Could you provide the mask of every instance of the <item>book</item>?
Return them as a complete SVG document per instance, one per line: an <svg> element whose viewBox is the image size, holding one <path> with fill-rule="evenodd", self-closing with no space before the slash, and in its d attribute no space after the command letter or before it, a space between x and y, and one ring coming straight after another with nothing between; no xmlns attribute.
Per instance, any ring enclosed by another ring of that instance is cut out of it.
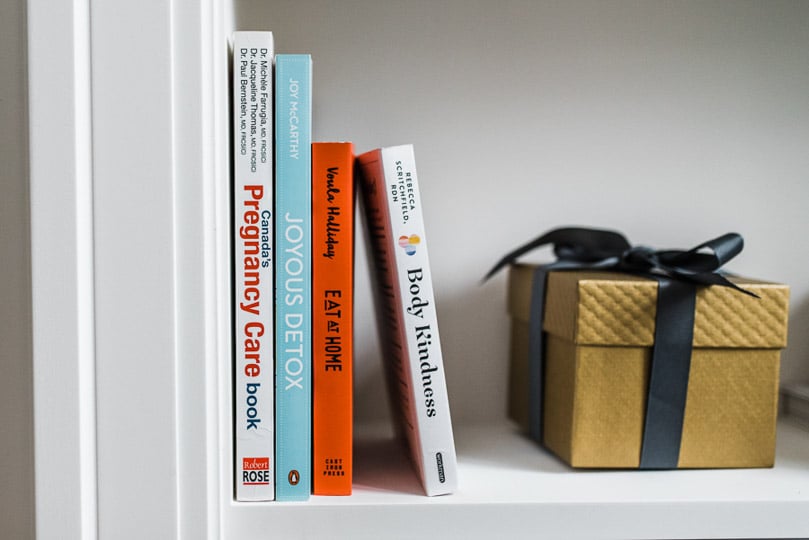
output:
<svg viewBox="0 0 809 540"><path fill-rule="evenodd" d="M396 412L397 430L406 442L413 463L428 496L451 493L457 488L457 464L428 253L414 153L412 144L373 150L358 157L365 215L376 284L375 295L391 400Z"/></svg>
<svg viewBox="0 0 809 540"><path fill-rule="evenodd" d="M276 244L276 500L307 500L311 490L311 191L311 107L312 64L310 55L278 54L276 58L276 115L275 119L276 151L276 176L275 197L277 218L275 224Z"/></svg>
<svg viewBox="0 0 809 540"><path fill-rule="evenodd" d="M273 61L273 37L271 32L235 32L233 38L233 69L232 73L233 111L233 263L234 277L233 298L234 324L235 498L241 501L261 501L274 499L274 385L273 344L274 340L273 237L273 156L272 147L273 125L272 73Z"/></svg>
<svg viewBox="0 0 809 540"><path fill-rule="evenodd" d="M353 144L346 142L325 142L312 144L312 238L313 252L312 271L313 401L313 494L318 495L350 495L352 491L352 397L354 226L354 211Z"/></svg>

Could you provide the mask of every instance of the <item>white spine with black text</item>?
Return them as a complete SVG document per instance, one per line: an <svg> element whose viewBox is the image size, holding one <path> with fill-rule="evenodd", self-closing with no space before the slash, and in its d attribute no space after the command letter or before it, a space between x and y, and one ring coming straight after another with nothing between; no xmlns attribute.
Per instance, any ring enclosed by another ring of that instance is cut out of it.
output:
<svg viewBox="0 0 809 540"><path fill-rule="evenodd" d="M273 37L271 32L235 32L233 36L232 90L233 94L233 272L234 354L233 362L234 384L234 466L235 498L240 501L265 501L274 499L274 355L273 210Z"/></svg>
<svg viewBox="0 0 809 540"><path fill-rule="evenodd" d="M374 150L359 156L365 217L376 281L375 293L384 359L392 402L397 414L397 428L406 441L414 464L427 495L451 494L457 487L456 457L443 362L418 182L412 144Z"/></svg>

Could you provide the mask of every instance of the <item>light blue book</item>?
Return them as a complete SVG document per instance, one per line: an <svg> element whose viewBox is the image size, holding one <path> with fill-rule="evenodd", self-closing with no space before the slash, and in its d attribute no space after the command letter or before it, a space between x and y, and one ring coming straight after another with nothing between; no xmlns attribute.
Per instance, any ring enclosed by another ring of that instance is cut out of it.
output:
<svg viewBox="0 0 809 540"><path fill-rule="evenodd" d="M312 62L310 55L292 55L278 54L276 58L276 119L275 123L276 179L275 195L276 209L276 427L276 499L280 501L307 500L311 491L311 440L312 434L311 381L311 109Z"/></svg>

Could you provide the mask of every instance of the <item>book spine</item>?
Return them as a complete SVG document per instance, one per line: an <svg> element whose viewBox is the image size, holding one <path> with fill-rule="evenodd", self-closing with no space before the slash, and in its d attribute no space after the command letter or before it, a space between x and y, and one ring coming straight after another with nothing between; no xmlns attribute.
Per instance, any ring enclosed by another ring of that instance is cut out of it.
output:
<svg viewBox="0 0 809 540"><path fill-rule="evenodd" d="M234 342L235 460L235 498L240 501L262 501L274 499L274 436L273 295L273 172L272 127L273 108L272 89L273 39L271 32L235 32L233 49L233 121L234 174L233 193Z"/></svg>
<svg viewBox="0 0 809 540"><path fill-rule="evenodd" d="M428 496L452 493L457 488L457 465L428 254L413 148L406 145L384 149L360 156L370 237L374 245L381 322L388 329L386 362L389 362L389 386L394 400L398 400L401 417L398 426L407 439L413 459Z"/></svg>
<svg viewBox="0 0 809 540"><path fill-rule="evenodd" d="M377 315L384 372L396 431L399 438L410 443L416 425L409 420L415 417L415 409L410 401L409 368L405 357L407 353L401 314L402 306L397 280L394 255L389 247L392 242L389 211L386 198L386 187L380 149L361 154L357 161L361 172L363 212L365 220L369 255L371 262L375 310Z"/></svg>
<svg viewBox="0 0 809 540"><path fill-rule="evenodd" d="M311 105L312 64L310 55L277 55L276 64L276 233L276 499L286 501L308 499L311 491L311 215Z"/></svg>
<svg viewBox="0 0 809 540"><path fill-rule="evenodd" d="M353 284L354 211L353 148L352 143L313 143L312 148L312 234L313 256L312 268L313 326L313 494L318 495L350 495L352 490L352 426Z"/></svg>

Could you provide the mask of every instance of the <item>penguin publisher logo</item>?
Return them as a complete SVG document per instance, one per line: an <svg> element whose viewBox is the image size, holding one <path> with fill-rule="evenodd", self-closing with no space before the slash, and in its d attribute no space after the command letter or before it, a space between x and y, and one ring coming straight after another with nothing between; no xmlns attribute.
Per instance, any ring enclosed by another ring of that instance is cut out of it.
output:
<svg viewBox="0 0 809 540"><path fill-rule="evenodd" d="M296 470L291 470L288 475L288 480L289 484L294 486L298 484L300 480L300 473Z"/></svg>

